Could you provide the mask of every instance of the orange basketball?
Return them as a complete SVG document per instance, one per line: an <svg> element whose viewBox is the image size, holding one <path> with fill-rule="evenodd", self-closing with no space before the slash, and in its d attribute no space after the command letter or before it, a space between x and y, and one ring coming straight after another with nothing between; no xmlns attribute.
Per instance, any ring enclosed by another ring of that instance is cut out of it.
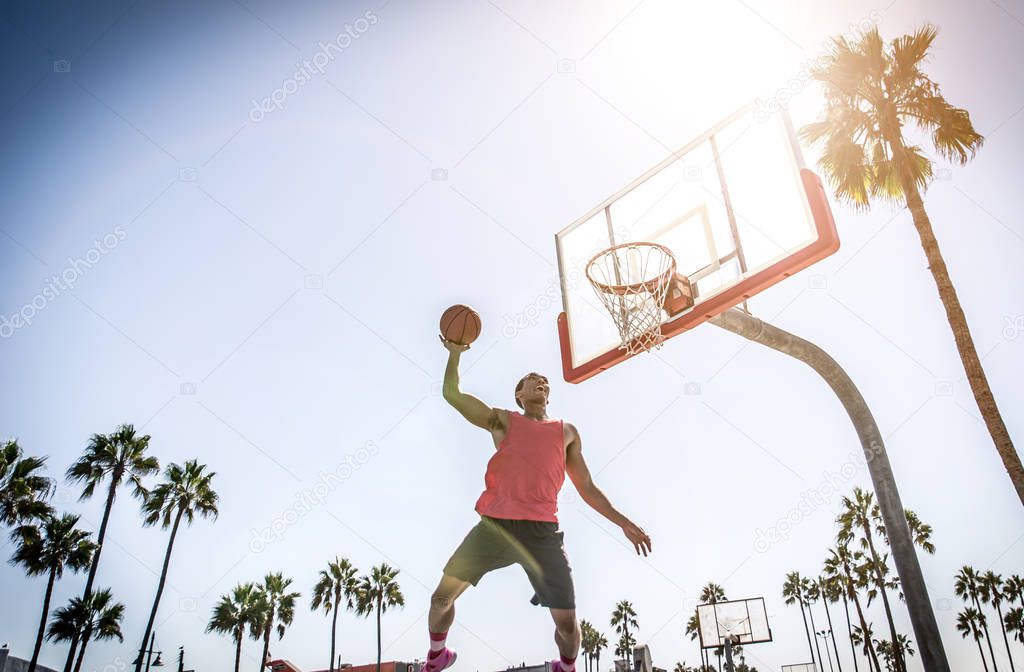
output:
<svg viewBox="0 0 1024 672"><path fill-rule="evenodd" d="M479 315L469 306L458 304L450 307L442 314L440 321L440 330L443 337L447 340L463 345L469 345L477 339L481 331L482 324Z"/></svg>

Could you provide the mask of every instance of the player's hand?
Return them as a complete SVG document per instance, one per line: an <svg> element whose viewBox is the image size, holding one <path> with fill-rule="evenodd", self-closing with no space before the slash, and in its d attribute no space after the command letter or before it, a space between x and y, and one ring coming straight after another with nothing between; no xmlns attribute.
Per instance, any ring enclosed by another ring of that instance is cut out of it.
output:
<svg viewBox="0 0 1024 672"><path fill-rule="evenodd" d="M445 339L444 336L439 334L439 338L443 346L451 353L460 354L471 347L467 344L461 344Z"/></svg>
<svg viewBox="0 0 1024 672"><path fill-rule="evenodd" d="M642 554L646 557L652 548L650 537L643 529L628 520L622 527L623 532L627 538L633 545L638 555Z"/></svg>

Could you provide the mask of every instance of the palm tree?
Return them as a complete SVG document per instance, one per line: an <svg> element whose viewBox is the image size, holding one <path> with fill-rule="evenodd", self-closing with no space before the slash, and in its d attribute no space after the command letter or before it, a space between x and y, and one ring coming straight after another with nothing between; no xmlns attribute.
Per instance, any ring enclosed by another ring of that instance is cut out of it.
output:
<svg viewBox="0 0 1024 672"><path fill-rule="evenodd" d="M110 589L98 589L87 598L75 597L70 600L68 606L59 608L55 611L47 633L47 639L58 642L70 641L75 637L80 638L81 644L73 672L80 672L87 644L93 639L102 641L116 638L119 642L123 642L121 623L124 613L124 604L114 602Z"/></svg>
<svg viewBox="0 0 1024 672"><path fill-rule="evenodd" d="M808 626L806 614L804 610L806 604L805 589L807 582L799 573L794 571L787 574L782 590L782 594L785 604L790 605L795 603L799 605L801 610L809 651L813 662L815 660L814 653L814 648L812 644L810 630Z"/></svg>
<svg viewBox="0 0 1024 672"><path fill-rule="evenodd" d="M376 613L377 629L377 672L380 672L381 654L381 615L391 607L404 606L405 601L396 578L400 571L384 563L372 568L370 575L365 575L358 581L356 612L367 617L372 613Z"/></svg>
<svg viewBox="0 0 1024 672"><path fill-rule="evenodd" d="M50 515L39 524L23 524L12 532L11 539L15 549L10 562L15 565L21 565L29 576L47 575L47 584L44 595L43 607L33 653L28 668L28 672L35 672L47 622L53 590L56 580L62 577L65 568L75 572L85 571L89 566L97 545L90 540L90 533L77 528L79 516L71 514L64 514L60 516Z"/></svg>
<svg viewBox="0 0 1024 672"><path fill-rule="evenodd" d="M834 604L838 602L842 594L842 590L839 584L833 579L823 575L818 578L816 587L817 593L822 601L825 608L829 630L836 659L836 666L839 672L842 672L841 663L835 638L835 632L828 607L829 603Z"/></svg>
<svg viewBox="0 0 1024 672"><path fill-rule="evenodd" d="M1012 575L1004 582L1004 591L1006 596L1009 601L1016 600L1024 607L1024 578L1018 575Z"/></svg>
<svg viewBox="0 0 1024 672"><path fill-rule="evenodd" d="M977 645L979 654L982 660L985 672L988 672L988 667L982 646L981 641L983 634L979 626L979 618L980 614L974 607L966 607L964 610L958 613L956 628L965 640L969 636L973 638Z"/></svg>
<svg viewBox="0 0 1024 672"><path fill-rule="evenodd" d="M1024 608L1020 607L1014 607L1008 611L1004 619L1004 626L1009 632L1013 633L1014 638L1024 645Z"/></svg>
<svg viewBox="0 0 1024 672"><path fill-rule="evenodd" d="M816 625L813 618L813 611L812 607L813 603L817 602L820 596L818 590L817 583L808 578L802 578L803 584L802 591L806 605L811 627L811 633L817 633ZM819 638L815 635L814 640L815 648L817 652L818 660L823 669L824 664L820 652Z"/></svg>
<svg viewBox="0 0 1024 672"><path fill-rule="evenodd" d="M890 633L890 641L899 641L886 588L894 585L885 578L889 571L887 563L877 550L872 528L884 535L884 526L875 514L879 513L872 494L859 488L854 488L853 498L844 496L842 500L843 510L837 520L840 525L839 540L848 543L859 538L860 547L867 555L862 566L870 577L873 588L869 590L869 604L876 591L881 596L886 615ZM906 672L904 662L896 650L896 672Z"/></svg>
<svg viewBox="0 0 1024 672"><path fill-rule="evenodd" d="M637 614L632 604L627 599L617 603L611 618L610 624L620 636L619 641L614 652L615 655L621 655L624 659L628 657L635 643L635 639L629 631L630 627L638 628Z"/></svg>
<svg viewBox="0 0 1024 672"><path fill-rule="evenodd" d="M588 620L581 619L580 623L581 639L581 651L584 656L586 672L591 672L592 667L595 641L599 635Z"/></svg>
<svg viewBox="0 0 1024 672"><path fill-rule="evenodd" d="M824 143L824 155L819 163L839 198L865 210L873 199L907 205L952 331L957 348L976 402L994 443L1020 499L1024 504L1024 470L993 396L921 195L933 176L933 164L919 145L907 144L903 126L908 123L931 134L931 143L940 156L963 165L975 155L985 139L972 126L969 113L947 102L939 87L921 68L938 31L928 24L911 35L904 35L886 46L875 27L864 34L857 43L842 37L833 39L833 50L810 74L822 83L826 102L824 119L801 128L801 137L811 143Z"/></svg>
<svg viewBox="0 0 1024 672"><path fill-rule="evenodd" d="M126 424L119 427L110 435L93 434L83 454L67 469L66 478L71 483L85 484L79 501L90 499L99 487L107 480L104 510L97 535L97 548L94 554L83 594L83 600L90 595L97 571L110 515L117 491L123 485L129 486L134 497L144 500L148 492L141 480L159 471L158 458L146 454L151 437L147 435L138 436L132 425ZM70 672L78 645L78 635L72 637L64 671Z"/></svg>
<svg viewBox="0 0 1024 672"><path fill-rule="evenodd" d="M990 570L980 576L979 581L983 601L993 606L997 613L1011 669L1015 672L1014 662L1008 641L1007 633L1001 606L1006 596L1004 589L1004 584L1001 576Z"/></svg>
<svg viewBox="0 0 1024 672"><path fill-rule="evenodd" d="M856 672L858 667L855 643L849 615L848 600L854 602L859 622L859 626L862 631L868 631L869 627L861 607L851 564L858 562L862 555L859 551L850 551L848 544L838 540L836 547L828 550L828 556L824 563L824 570L825 576L836 581L841 590L851 646L851 651ZM873 648L870 638L866 638L865 647L862 652L868 657L869 670L873 669L880 672L878 660Z"/></svg>
<svg viewBox="0 0 1024 672"><path fill-rule="evenodd" d="M0 444L0 524L13 525L46 518L53 511L47 501L54 491L53 480L42 475L47 457L24 456L23 451L16 440L8 440Z"/></svg>
<svg viewBox="0 0 1024 672"><path fill-rule="evenodd" d="M594 653L595 657L594 662L594 668L595 672L600 672L600 659L601 651L608 647L608 640L604 635L598 632L594 642Z"/></svg>
<svg viewBox="0 0 1024 672"><path fill-rule="evenodd" d="M139 651L144 650L151 634L168 573L169 563L181 520L191 525L197 514L204 518L215 520L218 514L218 496L211 485L215 472L206 472L206 466L198 464L197 460L190 460L181 465L172 463L165 469L165 480L156 486L143 502L144 525L151 526L159 523L161 529L171 529L156 594ZM143 661L141 654L136 660L136 672L141 672Z"/></svg>
<svg viewBox="0 0 1024 672"><path fill-rule="evenodd" d="M691 641L697 641L699 656L702 668L706 666L707 662L705 657L706 653L701 644L700 640L698 612L695 610L693 614L688 620L685 627L685 633Z"/></svg>
<svg viewBox="0 0 1024 672"><path fill-rule="evenodd" d="M981 605L981 596L984 588L976 571L968 566L963 566L955 578L954 585L954 593L962 599L973 604L977 612L976 621L982 628L992 662L993 672L998 672L998 667L995 658L990 635L987 626L987 621Z"/></svg>
<svg viewBox="0 0 1024 672"><path fill-rule="evenodd" d="M283 637L284 633L293 620L295 611L295 602L300 596L300 592L286 592L293 580L284 578L281 572L274 574L267 574L262 585L258 587L267 606L264 620L260 625L259 633L262 637L263 643L260 670L262 672L268 660L269 644L272 630L276 627L279 639Z"/></svg>
<svg viewBox="0 0 1024 672"><path fill-rule="evenodd" d="M235 644L235 657L234 672L239 672L242 641L247 630L254 632L265 617L266 605L253 582L236 585L230 594L222 596L215 606L210 620L206 628L207 633L214 632L230 635Z"/></svg>
<svg viewBox="0 0 1024 672"><path fill-rule="evenodd" d="M906 657L911 657L916 653L912 645L906 635L899 634L894 645L888 640L883 640L876 642L876 646L879 653L883 655L887 668L891 672L895 672L898 662L904 662L904 667Z"/></svg>
<svg viewBox="0 0 1024 672"><path fill-rule="evenodd" d="M347 609L354 609L357 592L356 568L352 565L348 559L336 557L334 561L329 562L327 568L320 571L320 578L313 590L311 606L312 611L323 607L325 614L332 613L330 659L329 672L333 672L335 663L336 637L338 610L343 601Z"/></svg>

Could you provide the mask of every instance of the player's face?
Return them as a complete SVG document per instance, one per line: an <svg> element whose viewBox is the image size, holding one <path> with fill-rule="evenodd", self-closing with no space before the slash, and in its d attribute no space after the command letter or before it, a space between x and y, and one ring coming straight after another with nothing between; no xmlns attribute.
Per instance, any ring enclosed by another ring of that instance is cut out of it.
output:
<svg viewBox="0 0 1024 672"><path fill-rule="evenodd" d="M525 403L530 402L547 404L550 390L550 386L546 377L536 374L532 374L527 376L524 381L522 390L520 394L520 399Z"/></svg>

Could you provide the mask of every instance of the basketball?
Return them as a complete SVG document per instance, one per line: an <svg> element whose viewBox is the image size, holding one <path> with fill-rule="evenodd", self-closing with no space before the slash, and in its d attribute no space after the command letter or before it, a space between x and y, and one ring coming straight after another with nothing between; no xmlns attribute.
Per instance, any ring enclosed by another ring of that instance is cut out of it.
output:
<svg viewBox="0 0 1024 672"><path fill-rule="evenodd" d="M479 315L469 306L458 304L450 307L441 315L440 326L441 335L447 340L463 345L469 345L477 339L481 331L482 324Z"/></svg>

